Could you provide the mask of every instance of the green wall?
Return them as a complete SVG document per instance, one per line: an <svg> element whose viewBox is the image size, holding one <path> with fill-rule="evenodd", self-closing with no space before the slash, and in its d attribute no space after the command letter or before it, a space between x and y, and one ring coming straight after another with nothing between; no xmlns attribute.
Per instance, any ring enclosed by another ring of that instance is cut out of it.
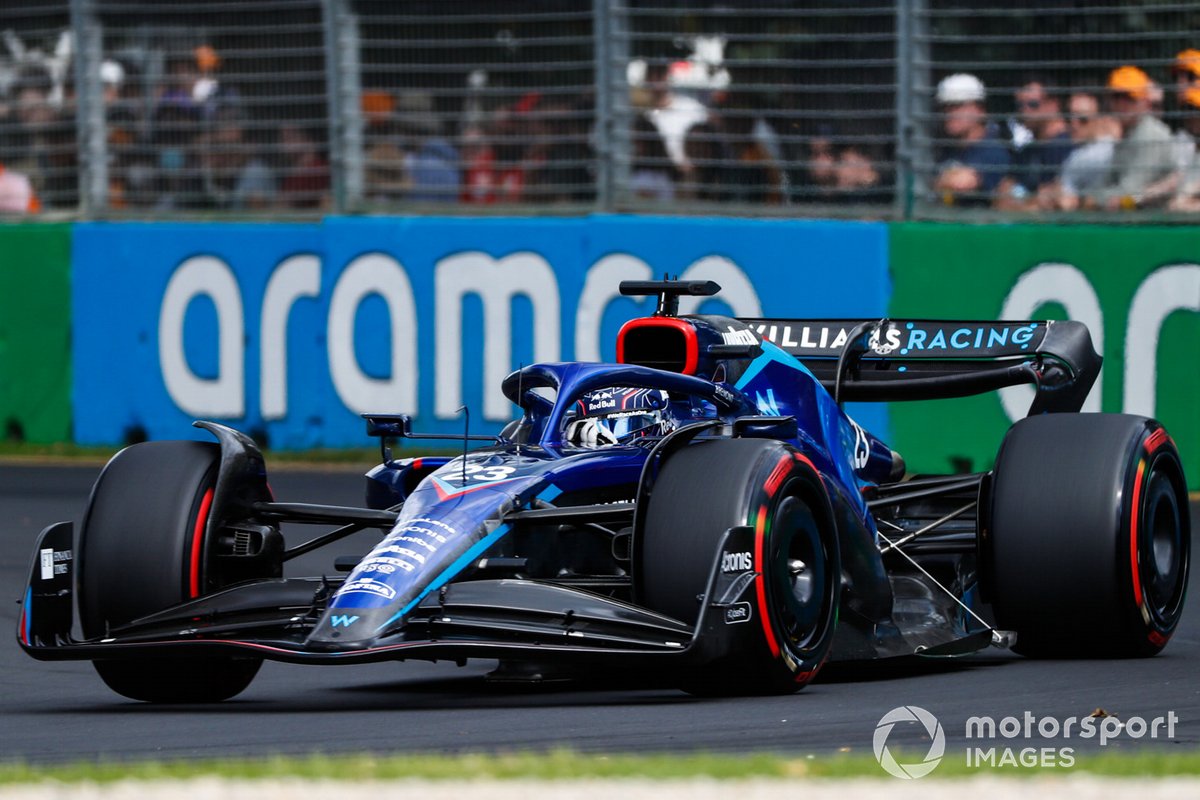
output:
<svg viewBox="0 0 1200 800"><path fill-rule="evenodd" d="M70 441L71 435L70 389L72 372L70 354L70 307L71 225L31 223L27 224L0 224L0 438L23 438L28 441L45 443Z"/></svg>
<svg viewBox="0 0 1200 800"><path fill-rule="evenodd" d="M1048 319L1063 318L1066 311L1102 334L1104 366L1100 379L1102 411L1153 414L1169 428L1183 455L1191 488L1200 488L1200 312L1200 228L1169 227L1103 228L1091 226L1001 225L985 226L915 223L891 226L890 251L893 291L890 311L894 316L996 319L1003 316ZM944 471L969 462L974 470L989 467L1010 421L997 395L915 404L891 405L892 444L917 471ZM1008 299L1018 313L1003 314ZM1136 296L1139 313L1130 316Z"/></svg>

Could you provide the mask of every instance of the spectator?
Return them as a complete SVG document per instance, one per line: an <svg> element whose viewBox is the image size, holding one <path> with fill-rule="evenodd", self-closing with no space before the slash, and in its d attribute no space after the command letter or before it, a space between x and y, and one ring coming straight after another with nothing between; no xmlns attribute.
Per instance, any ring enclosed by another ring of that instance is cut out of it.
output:
<svg viewBox="0 0 1200 800"><path fill-rule="evenodd" d="M784 184L782 172L761 138L755 134L756 118L752 110L744 106L730 110L723 115L723 126L728 136L729 153L731 160L725 171L729 200L736 203L757 204L778 204L782 202Z"/></svg>
<svg viewBox="0 0 1200 800"><path fill-rule="evenodd" d="M202 149L203 178L209 207L230 210L263 210L275 204L277 186L274 173L257 151L255 144L245 132L246 122L243 112L234 107L226 107L217 111L213 120L214 126L212 133L204 138L206 146Z"/></svg>
<svg viewBox="0 0 1200 800"><path fill-rule="evenodd" d="M554 203L585 202L594 196L595 173L592 167L594 156L589 143L592 97L583 97L564 107L555 107L556 117L547 122L547 133L550 143L546 152L545 165L537 174L538 198Z"/></svg>
<svg viewBox="0 0 1200 800"><path fill-rule="evenodd" d="M727 182L727 171L731 157L726 134L720 124L720 117L712 115L707 122L698 124L689 129L685 143L685 153L690 169L681 180L679 195L684 199L691 199L709 202L721 202L728 199Z"/></svg>
<svg viewBox="0 0 1200 800"><path fill-rule="evenodd" d="M483 126L468 126L462 133L463 190L460 199L463 203L486 204L494 203L496 199L496 187L495 150Z"/></svg>
<svg viewBox="0 0 1200 800"><path fill-rule="evenodd" d="M875 165L875 160L867 148L860 145L851 144L844 147L839 154L835 172L836 201L847 204L863 204L884 202L885 198L881 189L881 176Z"/></svg>
<svg viewBox="0 0 1200 800"><path fill-rule="evenodd" d="M1085 92L1074 92L1068 100L1068 123L1074 148L1064 162L1057 181L1039 190L1038 207L1044 210L1074 211L1080 207L1080 197L1095 194L1104 183L1110 170L1114 147L1121 134L1120 127L1113 118L1100 114L1099 102L1095 95Z"/></svg>
<svg viewBox="0 0 1200 800"><path fill-rule="evenodd" d="M49 73L40 68L26 68L19 73L11 90L14 101L14 115L16 123L5 160L7 168L26 177L37 195L44 196L51 187L54 165L54 131L57 121L57 115L49 97L53 87Z"/></svg>
<svg viewBox="0 0 1200 800"><path fill-rule="evenodd" d="M695 125L705 122L709 116L709 111L702 101L686 92L678 90L673 84L667 69L661 65L650 65L647 69L647 80L653 107L648 113L662 140L668 155L675 166L684 171L688 166L684 150L684 144L688 131Z"/></svg>
<svg viewBox="0 0 1200 800"><path fill-rule="evenodd" d="M156 163L154 169L154 195L152 208L156 211L167 211L189 209L204 209L208 207L203 186L201 167L197 153L199 121L197 108L191 106L169 104L160 107L155 115L155 131Z"/></svg>
<svg viewBox="0 0 1200 800"><path fill-rule="evenodd" d="M629 187L631 194L638 199L665 203L673 201L675 197L674 165L668 154L664 141L655 125L644 115L639 115L634 125L632 146L633 155Z"/></svg>
<svg viewBox="0 0 1200 800"><path fill-rule="evenodd" d="M948 141L940 153L938 174L934 186L946 204L971 205L988 204L993 193L1009 169L1011 161L1008 149L1001 140L998 127L987 119L984 103L986 93L983 83L973 74L959 73L944 78L937 87L936 97L944 116L943 125Z"/></svg>
<svg viewBox="0 0 1200 800"><path fill-rule="evenodd" d="M288 125L282 128L280 134L280 147L285 159L279 189L282 202L285 206L296 209L320 209L328 207L330 201L329 192L331 185L329 165L322 155L317 144L309 132L298 126Z"/></svg>
<svg viewBox="0 0 1200 800"><path fill-rule="evenodd" d="M1135 66L1121 66L1111 73L1108 82L1110 107L1122 131L1121 139L1114 147L1111 168L1104 186L1091 200L1090 205L1109 210L1127 209L1163 205L1178 187L1179 172L1170 131L1166 125L1152 114L1153 93L1151 81L1145 72Z"/></svg>
<svg viewBox="0 0 1200 800"><path fill-rule="evenodd" d="M1184 146L1177 150L1177 155L1187 158L1181 169L1180 186L1174 198L1170 201L1169 208L1173 210L1193 212L1200 211L1200 111L1200 51L1188 50L1179 54L1175 64L1176 92L1181 115L1181 128L1176 142Z"/></svg>
<svg viewBox="0 0 1200 800"><path fill-rule="evenodd" d="M412 183L405 166L405 154L400 145L401 135L395 116L396 101L394 95L385 89L363 91L361 98L361 105L365 122L364 139L364 165L365 199L371 203L386 205L402 201Z"/></svg>
<svg viewBox="0 0 1200 800"><path fill-rule="evenodd" d="M805 200L829 201L837 183L837 173L838 159L834 144L835 131L831 125L821 125L816 134L808 142L802 182Z"/></svg>
<svg viewBox="0 0 1200 800"><path fill-rule="evenodd" d="M405 171L410 181L408 199L419 202L451 203L458 199L461 183L458 151L442 134L443 123L435 114L432 96L424 92L411 92L401 95L398 110L398 123L406 142Z"/></svg>
<svg viewBox="0 0 1200 800"><path fill-rule="evenodd" d="M1049 83L1040 79L1033 79L1025 82L1015 93L1018 121L1030 132L1032 139L1019 148L1014 141L1012 173L1001 180L996 199L996 207L1005 210L1027 209L1036 207L1038 193L1048 188L1057 179L1063 164L1073 148L1071 132L1061 113L1061 103Z"/></svg>
<svg viewBox="0 0 1200 800"><path fill-rule="evenodd" d="M37 213L40 209L40 203L34 191L32 184L27 176L19 172L7 169L0 163L0 214L20 214Z"/></svg>

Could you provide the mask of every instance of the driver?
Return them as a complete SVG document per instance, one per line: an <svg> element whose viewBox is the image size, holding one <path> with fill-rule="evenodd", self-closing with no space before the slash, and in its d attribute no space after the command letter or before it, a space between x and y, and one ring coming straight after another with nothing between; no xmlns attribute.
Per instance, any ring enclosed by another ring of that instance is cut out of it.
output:
<svg viewBox="0 0 1200 800"><path fill-rule="evenodd" d="M564 437L568 443L582 447L600 447L614 445L646 436L662 436L674 428L666 412L669 400L666 392L658 389L646 389L613 387L586 393L575 403L573 420L566 426Z"/></svg>

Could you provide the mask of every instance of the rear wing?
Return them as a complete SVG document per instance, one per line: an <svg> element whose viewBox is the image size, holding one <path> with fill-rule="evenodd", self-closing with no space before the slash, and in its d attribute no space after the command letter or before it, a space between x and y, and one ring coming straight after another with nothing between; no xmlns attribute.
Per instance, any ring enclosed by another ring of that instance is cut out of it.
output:
<svg viewBox="0 0 1200 800"><path fill-rule="evenodd" d="M813 320L746 318L740 320L765 339L797 358L841 401L894 401L948 398L978 394L1013 385L1033 384L1037 391L1029 414L1080 410L1099 373L1103 358L1096 353L1087 326L1077 321L1038 321L854 320Z"/></svg>

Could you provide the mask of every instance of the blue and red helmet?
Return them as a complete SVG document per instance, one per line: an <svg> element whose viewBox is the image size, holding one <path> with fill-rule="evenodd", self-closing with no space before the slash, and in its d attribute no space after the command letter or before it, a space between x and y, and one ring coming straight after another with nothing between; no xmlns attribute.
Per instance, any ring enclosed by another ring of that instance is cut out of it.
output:
<svg viewBox="0 0 1200 800"><path fill-rule="evenodd" d="M615 444L647 436L661 436L674 428L667 410L670 401L665 391L654 389L611 387L586 393L574 404L572 420L566 428L565 437L569 442L582 446L598 446Z"/></svg>

